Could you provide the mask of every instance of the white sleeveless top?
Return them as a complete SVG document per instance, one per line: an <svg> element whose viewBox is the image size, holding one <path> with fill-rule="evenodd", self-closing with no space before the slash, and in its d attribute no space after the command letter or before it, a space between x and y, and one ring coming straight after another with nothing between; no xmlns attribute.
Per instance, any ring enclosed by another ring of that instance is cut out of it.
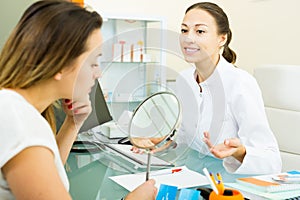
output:
<svg viewBox="0 0 300 200"><path fill-rule="evenodd" d="M0 170L0 199L15 199L7 183L2 174L2 167L12 158L26 148L32 146L43 146L48 148L54 153L54 160L57 170L66 189L69 190L69 182L63 165L55 138L50 126L43 116L30 104L19 94L13 91L4 89L0 91Z"/></svg>

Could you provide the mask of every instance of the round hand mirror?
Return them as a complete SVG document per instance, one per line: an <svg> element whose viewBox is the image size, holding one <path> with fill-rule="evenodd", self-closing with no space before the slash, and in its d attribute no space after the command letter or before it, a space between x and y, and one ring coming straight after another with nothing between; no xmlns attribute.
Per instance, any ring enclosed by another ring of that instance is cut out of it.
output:
<svg viewBox="0 0 300 200"><path fill-rule="evenodd" d="M147 150L148 155L148 159L146 177L147 181L149 177L150 166L151 150L158 146L163 149L169 145L173 140L176 134L176 130L180 124L181 120L181 107L179 102L177 98L173 93L169 92L159 92L152 95L143 101L136 109L131 119L129 126L129 137L132 144L137 147Z"/></svg>

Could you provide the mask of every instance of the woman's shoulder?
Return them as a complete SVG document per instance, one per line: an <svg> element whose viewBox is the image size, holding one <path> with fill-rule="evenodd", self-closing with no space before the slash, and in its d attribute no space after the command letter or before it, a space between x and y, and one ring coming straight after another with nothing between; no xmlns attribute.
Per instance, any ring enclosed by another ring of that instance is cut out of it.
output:
<svg viewBox="0 0 300 200"><path fill-rule="evenodd" d="M2 128L11 128L13 129L19 126L30 129L37 130L48 130L49 125L36 108L32 105L24 98L19 94L11 90L0 90L0 120L1 118L0 124ZM2 123L6 121L7 123Z"/></svg>
<svg viewBox="0 0 300 200"><path fill-rule="evenodd" d="M191 66L189 67L185 69L184 69L178 73L178 77L182 77L193 76L193 75L195 71L195 66Z"/></svg>
<svg viewBox="0 0 300 200"><path fill-rule="evenodd" d="M237 83L242 84L252 84L256 82L254 76L245 70L235 66L233 64L226 62L228 63L224 63L220 69L219 69L221 77L222 77L233 84Z"/></svg>
<svg viewBox="0 0 300 200"><path fill-rule="evenodd" d="M26 102L24 98L19 94L16 92L12 90L6 89L0 89L0 102L1 104L4 103L8 102L20 103L22 104ZM9 103L11 104L13 103Z"/></svg>
<svg viewBox="0 0 300 200"><path fill-rule="evenodd" d="M232 63L227 63L220 68L220 73L219 73L223 82L224 86L226 89L227 93L229 92L233 94L242 94L255 93L259 91L260 90L258 86L257 82L253 75L243 69L235 67Z"/></svg>
<svg viewBox="0 0 300 200"><path fill-rule="evenodd" d="M25 98L16 92L11 90L4 89L0 90L0 110L4 112L2 113L7 115L11 113L16 113L20 114L23 113L37 115L40 113L25 99Z"/></svg>
<svg viewBox="0 0 300 200"><path fill-rule="evenodd" d="M195 87L195 84L196 82L192 80L195 80L194 75L195 71L195 67L191 67L186 69L185 69L179 72L179 73L176 78L176 86L177 90L180 90L180 88L186 88L186 86L190 87L191 88Z"/></svg>

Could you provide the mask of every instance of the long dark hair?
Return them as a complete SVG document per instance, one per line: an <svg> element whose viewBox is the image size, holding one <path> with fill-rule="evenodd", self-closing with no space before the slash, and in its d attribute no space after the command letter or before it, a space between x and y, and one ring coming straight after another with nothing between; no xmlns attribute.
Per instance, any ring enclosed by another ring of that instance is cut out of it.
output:
<svg viewBox="0 0 300 200"><path fill-rule="evenodd" d="M192 5L188 8L187 9L185 13L193 9L201 9L207 11L214 18L217 25L218 30L218 34L227 34L227 40L225 44L224 43L223 57L229 62L234 64L236 61L236 54L233 50L229 48L229 44L231 41L232 37L232 33L230 29L229 24L228 18L224 11L217 5L213 3L209 2L201 2Z"/></svg>
<svg viewBox="0 0 300 200"><path fill-rule="evenodd" d="M51 78L65 67L70 65L75 59L87 50L86 43L88 38L92 32L102 26L102 19L100 15L95 12L90 12L79 6L71 2L54 0L48 0L44 1L39 1L33 4L26 10L5 44L0 55L0 88L18 88L25 89L43 81ZM52 104L41 114L47 119L53 130L55 130L55 122L53 110Z"/></svg>

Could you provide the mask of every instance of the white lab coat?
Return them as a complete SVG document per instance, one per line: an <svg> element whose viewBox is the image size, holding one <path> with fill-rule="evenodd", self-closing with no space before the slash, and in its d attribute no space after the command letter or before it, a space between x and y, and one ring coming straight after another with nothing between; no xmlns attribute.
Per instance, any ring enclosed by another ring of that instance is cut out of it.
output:
<svg viewBox="0 0 300 200"><path fill-rule="evenodd" d="M203 131L209 131L213 144L223 143L224 139L238 137L246 149L246 155L242 163L232 157L223 158L223 165L227 171L231 173L248 174L254 174L277 173L281 171L281 160L277 142L268 124L264 108L261 92L255 79L247 72L235 67L220 56L220 60L213 74L205 81L198 84L195 79L195 66L184 71L178 76L176 84L176 92L182 106L182 123L178 132L177 143L186 143L192 148L206 155L212 156L203 140ZM199 84L203 91L200 92Z"/></svg>

